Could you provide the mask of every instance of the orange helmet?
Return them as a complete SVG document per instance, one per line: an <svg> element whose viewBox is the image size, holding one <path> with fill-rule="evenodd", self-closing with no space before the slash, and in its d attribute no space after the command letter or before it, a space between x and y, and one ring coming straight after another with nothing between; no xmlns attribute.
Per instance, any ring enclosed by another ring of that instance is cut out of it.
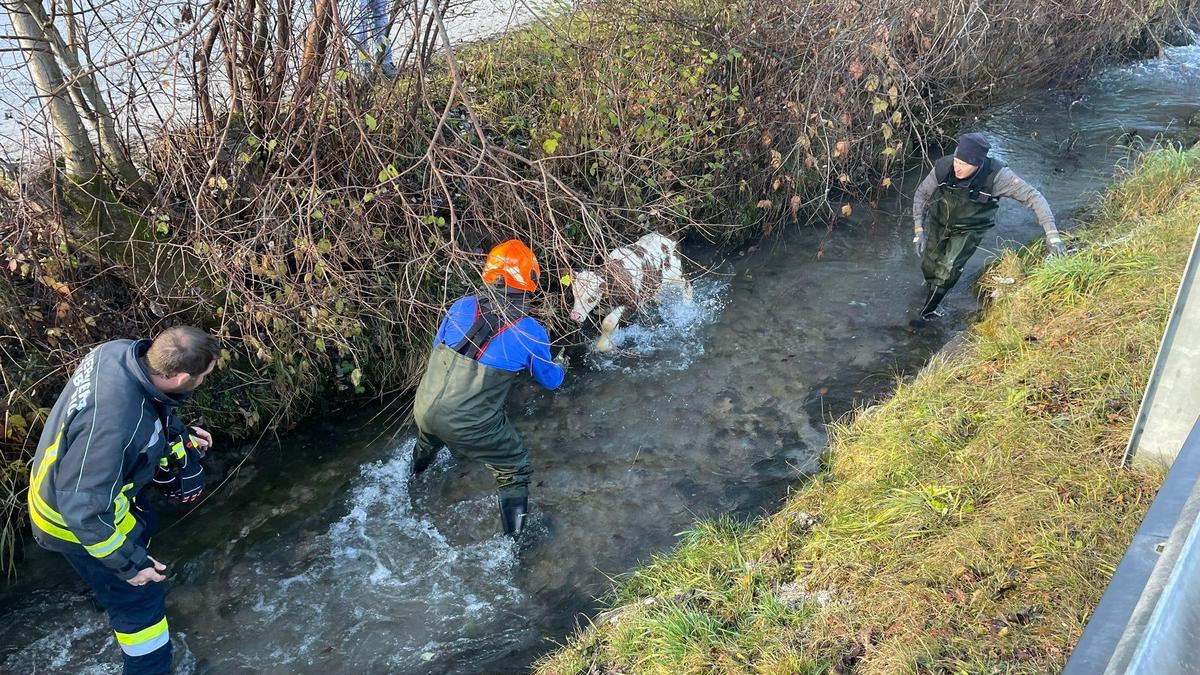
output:
<svg viewBox="0 0 1200 675"><path fill-rule="evenodd" d="M521 241L513 239L496 246L489 253L482 272L483 281L488 284L494 283L502 276L507 286L526 291L534 291L537 287L537 279L541 269L532 250Z"/></svg>

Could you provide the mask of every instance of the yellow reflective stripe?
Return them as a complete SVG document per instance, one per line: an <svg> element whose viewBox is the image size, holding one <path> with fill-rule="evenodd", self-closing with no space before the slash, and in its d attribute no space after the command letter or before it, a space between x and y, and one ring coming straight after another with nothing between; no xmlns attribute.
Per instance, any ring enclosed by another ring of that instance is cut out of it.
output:
<svg viewBox="0 0 1200 675"><path fill-rule="evenodd" d="M165 616L160 621L146 628L134 633L125 633L114 631L117 640L123 652L129 656L137 657L149 654L168 644L170 639L167 621Z"/></svg>
<svg viewBox="0 0 1200 675"><path fill-rule="evenodd" d="M114 631L116 638L126 653L131 653L126 647L135 647L156 641L168 633L168 624L165 615L160 621L148 627L133 633L123 633L119 631Z"/></svg>
<svg viewBox="0 0 1200 675"><path fill-rule="evenodd" d="M42 516L32 498L29 502L31 519L36 527L47 534L59 539L75 543L79 543L78 538L71 532L54 524L47 520Z"/></svg>
<svg viewBox="0 0 1200 675"><path fill-rule="evenodd" d="M60 430L53 443L47 447L43 460L31 482L35 485L39 485L44 478L49 469L57 458L57 451L63 435L64 429L60 426Z"/></svg>
<svg viewBox="0 0 1200 675"><path fill-rule="evenodd" d="M124 534L128 534L133 529L138 522L132 513L127 513L124 518L123 518L116 523L117 530Z"/></svg>
<svg viewBox="0 0 1200 675"><path fill-rule="evenodd" d="M30 514L36 526L43 531L57 538L76 543L80 543L77 537L68 530L57 513L53 512L31 489L29 501ZM127 510L116 521L116 531L122 534L129 534L138 523L132 512Z"/></svg>
<svg viewBox="0 0 1200 675"><path fill-rule="evenodd" d="M65 527L66 523L62 516L45 502L40 495L41 484L49 470L56 460L58 448L63 436L63 428L60 427L60 431L51 445L47 447L43 460L35 474L32 478L29 490L31 507L36 504L42 512L43 519L48 519L60 527Z"/></svg>
<svg viewBox="0 0 1200 675"><path fill-rule="evenodd" d="M67 525L63 517L48 504L32 486L30 492L31 498L36 504L43 516L61 527L66 527Z"/></svg>
<svg viewBox="0 0 1200 675"><path fill-rule="evenodd" d="M63 516L51 507L41 496L39 491L42 481L57 458L57 452L63 433L62 428L54 442L48 447L28 490L28 501L31 518L38 529L56 538L74 543L81 543L77 536L70 531ZM136 518L131 514L129 500L125 493L134 487L134 482L123 486L121 491L114 500L114 533L103 542L83 547L97 559L108 555L119 547L137 524ZM107 546L117 540L115 544Z"/></svg>
<svg viewBox="0 0 1200 675"><path fill-rule="evenodd" d="M97 544L83 546L93 557L102 558L110 554L122 545L126 539L125 533L117 529L109 538L104 541Z"/></svg>

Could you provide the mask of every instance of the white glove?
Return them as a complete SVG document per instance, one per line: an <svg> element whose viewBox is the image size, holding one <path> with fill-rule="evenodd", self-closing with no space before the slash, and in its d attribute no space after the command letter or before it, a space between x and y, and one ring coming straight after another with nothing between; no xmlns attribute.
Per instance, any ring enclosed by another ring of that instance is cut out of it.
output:
<svg viewBox="0 0 1200 675"><path fill-rule="evenodd" d="M923 227L918 227L914 229L913 245L917 256L923 256L926 244L926 236Z"/></svg>
<svg viewBox="0 0 1200 675"><path fill-rule="evenodd" d="M1067 254L1067 249L1060 235L1057 232L1047 235L1046 242L1050 257L1055 257L1065 255Z"/></svg>

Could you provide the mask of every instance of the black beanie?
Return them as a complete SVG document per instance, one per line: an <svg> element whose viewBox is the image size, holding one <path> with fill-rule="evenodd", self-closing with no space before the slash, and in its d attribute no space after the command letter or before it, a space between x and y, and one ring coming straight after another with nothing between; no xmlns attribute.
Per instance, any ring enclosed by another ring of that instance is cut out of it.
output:
<svg viewBox="0 0 1200 675"><path fill-rule="evenodd" d="M959 139L954 155L957 159L977 167L982 166L991 147L985 137L979 133L973 132L962 135Z"/></svg>

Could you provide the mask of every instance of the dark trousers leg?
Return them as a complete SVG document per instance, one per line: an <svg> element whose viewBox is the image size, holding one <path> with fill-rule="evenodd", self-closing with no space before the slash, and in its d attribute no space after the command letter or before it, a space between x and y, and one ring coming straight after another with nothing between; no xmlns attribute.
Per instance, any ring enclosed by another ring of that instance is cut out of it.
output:
<svg viewBox="0 0 1200 675"><path fill-rule="evenodd" d="M173 654L165 612L165 582L149 583L142 586L133 586L118 577L96 559L86 554L63 554L70 564L94 592L100 605L105 609L119 644L124 654L124 675L159 675L170 673Z"/></svg>
<svg viewBox="0 0 1200 675"><path fill-rule="evenodd" d="M922 256L921 269L927 286L931 288L940 285L941 279L939 272L939 264L945 255L945 249L948 243L945 239L946 229L934 220L926 224L927 230L926 246Z"/></svg>

